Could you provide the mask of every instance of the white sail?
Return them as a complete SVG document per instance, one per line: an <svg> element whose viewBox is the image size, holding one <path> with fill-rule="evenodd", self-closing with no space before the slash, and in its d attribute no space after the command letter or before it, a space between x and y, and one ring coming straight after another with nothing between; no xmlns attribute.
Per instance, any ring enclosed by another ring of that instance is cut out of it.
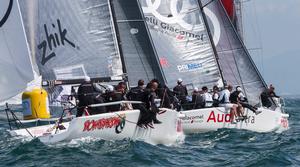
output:
<svg viewBox="0 0 300 167"><path fill-rule="evenodd" d="M119 76L123 74L121 59L117 44L109 7L108 0L102 0L87 1L77 0L39 0L25 1L20 2L22 7L21 8L22 13L30 46L40 73L45 80L64 80L81 79L87 75L93 78L97 78Z"/></svg>
<svg viewBox="0 0 300 167"><path fill-rule="evenodd" d="M0 103L18 94L26 89L28 83L34 79L34 76L30 59L30 56L23 25L20 13L18 1L9 0L5 1L0 1L0 54L1 52L0 61Z"/></svg>

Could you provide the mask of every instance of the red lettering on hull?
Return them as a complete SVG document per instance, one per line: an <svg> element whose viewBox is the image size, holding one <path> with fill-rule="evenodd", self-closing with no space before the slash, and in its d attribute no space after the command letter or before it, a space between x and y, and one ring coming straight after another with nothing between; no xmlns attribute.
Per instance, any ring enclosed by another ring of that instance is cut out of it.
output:
<svg viewBox="0 0 300 167"><path fill-rule="evenodd" d="M207 122L208 122L212 121L216 123L217 122L230 122L230 114L219 114L219 112L216 116L214 112L215 111L211 111L211 112L207 120Z"/></svg>
<svg viewBox="0 0 300 167"><path fill-rule="evenodd" d="M97 120L89 120L85 121L84 126L83 132L84 131L92 131L98 129L105 129L112 128L118 126L121 122L121 118L119 117L112 117L108 118L104 118Z"/></svg>

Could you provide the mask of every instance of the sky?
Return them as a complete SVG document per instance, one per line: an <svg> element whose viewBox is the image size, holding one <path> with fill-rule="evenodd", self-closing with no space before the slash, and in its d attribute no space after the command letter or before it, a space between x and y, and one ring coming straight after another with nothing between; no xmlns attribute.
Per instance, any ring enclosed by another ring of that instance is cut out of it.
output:
<svg viewBox="0 0 300 167"><path fill-rule="evenodd" d="M250 52L250 53L267 84L272 83L276 88L276 92L282 95L300 95L300 16L300 0L243 0L243 16L244 40L246 45Z"/></svg>

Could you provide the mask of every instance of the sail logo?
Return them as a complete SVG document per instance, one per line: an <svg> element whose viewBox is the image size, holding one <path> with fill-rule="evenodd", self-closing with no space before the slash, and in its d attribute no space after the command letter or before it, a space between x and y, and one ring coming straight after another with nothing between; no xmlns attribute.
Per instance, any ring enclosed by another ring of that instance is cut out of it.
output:
<svg viewBox="0 0 300 167"><path fill-rule="evenodd" d="M201 68L202 68L202 64L200 63L189 63L191 64L178 65L177 68L179 72L188 72L197 70Z"/></svg>
<svg viewBox="0 0 300 167"><path fill-rule="evenodd" d="M42 57L41 64L44 65L51 59L55 57L56 55L56 53L52 50L60 46L65 46L65 44L69 44L71 47L76 48L75 44L68 39L67 36L67 32L68 32L65 28L63 29L61 25L61 23L59 19L57 19L57 25L53 24L52 23L52 28L57 30L59 32L51 33L49 34L50 30L49 32L48 28L46 24L44 24L44 29L46 37L46 39L41 42L38 46L38 49L42 50ZM46 52L49 50L50 53Z"/></svg>
<svg viewBox="0 0 300 167"><path fill-rule="evenodd" d="M8 19L10 14L12 10L13 4L13 0L10 0L6 11L2 18L0 18L0 28L3 26Z"/></svg>
<svg viewBox="0 0 300 167"><path fill-rule="evenodd" d="M143 5L142 7L142 11L143 9L144 14L151 14L156 18L162 22L166 23L167 24L178 24L183 28L188 31L205 31L205 25L203 22L203 20L199 9L199 13L191 12L192 11L196 11L193 9L199 8L197 2L193 3L192 3L188 1L170 0L154 0L156 1L150 0L143 0L146 2L144 7ZM204 8L204 12L208 18L209 18L212 23L213 27L213 39L216 46L219 42L221 34L221 27L217 17L216 16L210 9L206 8ZM159 10L162 5L164 9L167 5L167 7L170 12L166 17L166 14L161 14ZM190 20L197 20L198 23L192 23L187 21ZM198 15L195 19L194 14Z"/></svg>
<svg viewBox="0 0 300 167"><path fill-rule="evenodd" d="M187 31L182 30L176 26L173 26L164 22L161 22L154 17L145 17L146 22L151 24L152 26L153 24L154 29L156 29L160 28L162 33L175 34L174 36L175 36L177 40L182 40L186 38L197 38L195 39L203 41L204 37L203 38L204 34L201 34L201 35Z"/></svg>

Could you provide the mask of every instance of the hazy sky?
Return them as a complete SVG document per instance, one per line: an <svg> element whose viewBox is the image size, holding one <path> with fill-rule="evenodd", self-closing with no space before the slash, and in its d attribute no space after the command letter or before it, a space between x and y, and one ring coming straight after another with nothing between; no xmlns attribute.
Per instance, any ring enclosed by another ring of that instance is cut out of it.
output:
<svg viewBox="0 0 300 167"><path fill-rule="evenodd" d="M277 92L284 95L295 94L300 95L300 16L300 0L244 0L243 7L243 14L244 32L246 45L249 49L252 56L267 83L273 83L276 87ZM250 50L255 49L257 50Z"/></svg>

